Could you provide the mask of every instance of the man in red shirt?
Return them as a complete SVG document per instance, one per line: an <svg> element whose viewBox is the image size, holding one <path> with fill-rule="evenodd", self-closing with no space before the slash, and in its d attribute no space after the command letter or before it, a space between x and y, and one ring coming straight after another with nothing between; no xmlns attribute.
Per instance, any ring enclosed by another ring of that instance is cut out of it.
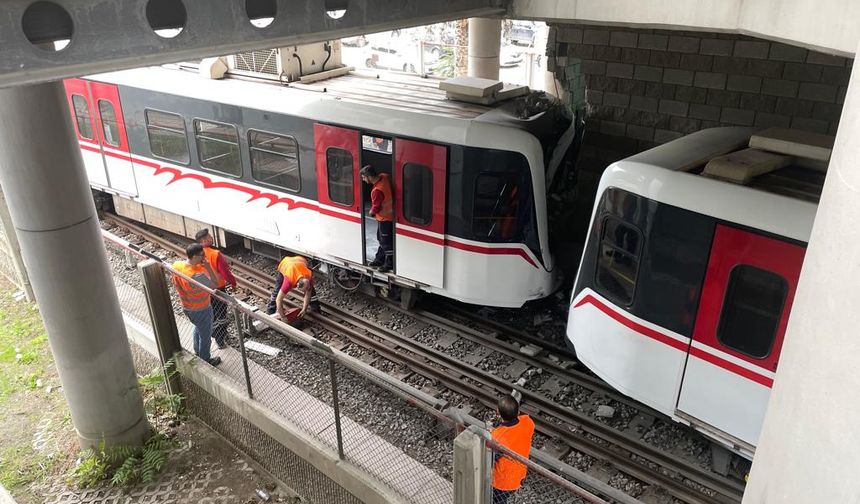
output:
<svg viewBox="0 0 860 504"><path fill-rule="evenodd" d="M378 267L381 272L386 272L392 270L393 250L393 194L389 174L379 173L371 166L367 164L360 172L361 177L364 182L372 185L371 196L371 208L369 214L377 220L377 239L379 243L375 258L369 265L373 267Z"/></svg>
<svg viewBox="0 0 860 504"><path fill-rule="evenodd" d="M214 271L218 272L220 279L219 284L215 286L217 291L226 292L226 287L228 283L235 291L236 287L236 280L224 255L218 250L212 247L214 240L208 228L204 228L195 233L195 241L203 246L206 261ZM220 349L226 348L229 322L227 305L213 295L211 301L214 317L212 332L213 338Z"/></svg>

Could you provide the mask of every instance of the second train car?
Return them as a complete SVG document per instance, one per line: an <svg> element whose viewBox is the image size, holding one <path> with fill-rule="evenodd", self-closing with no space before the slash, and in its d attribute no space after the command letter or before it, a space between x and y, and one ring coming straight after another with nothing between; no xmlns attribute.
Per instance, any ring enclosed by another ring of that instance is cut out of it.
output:
<svg viewBox="0 0 860 504"><path fill-rule="evenodd" d="M788 166L753 177L746 186L702 175L709 159L746 148L754 132L747 128L716 128L698 132L615 163L602 176L585 249L572 296L568 322L568 341L584 364L618 390L683 423L688 424L748 459L755 451L772 386L825 172L797 165L822 162L792 158Z"/></svg>

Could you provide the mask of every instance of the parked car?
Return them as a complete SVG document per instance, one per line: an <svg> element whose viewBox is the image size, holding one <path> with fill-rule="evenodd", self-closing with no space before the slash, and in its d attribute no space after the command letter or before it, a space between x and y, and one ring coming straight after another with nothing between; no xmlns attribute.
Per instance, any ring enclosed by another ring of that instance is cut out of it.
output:
<svg viewBox="0 0 860 504"><path fill-rule="evenodd" d="M389 46L376 45L372 45L364 64L369 68L375 68L393 70L398 70L406 72L416 72L417 58L417 51L415 47L410 45L403 48L397 48Z"/></svg>
<svg viewBox="0 0 860 504"><path fill-rule="evenodd" d="M348 37L341 39L342 44L347 47L363 47L367 45L368 41L365 35L360 35L353 37Z"/></svg>

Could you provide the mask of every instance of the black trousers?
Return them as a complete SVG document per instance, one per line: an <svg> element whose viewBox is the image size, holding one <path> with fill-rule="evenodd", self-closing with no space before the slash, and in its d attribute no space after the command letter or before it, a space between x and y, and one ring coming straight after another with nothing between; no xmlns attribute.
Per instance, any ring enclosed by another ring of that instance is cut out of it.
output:
<svg viewBox="0 0 860 504"><path fill-rule="evenodd" d="M393 250L393 221L377 221L378 225L377 232L377 239L379 243L379 247L377 250L374 261L375 263L382 264L386 264L386 258ZM391 266L389 258L388 262L388 266Z"/></svg>
<svg viewBox="0 0 860 504"><path fill-rule="evenodd" d="M212 337L219 346L223 345L226 341L228 334L229 321L228 312L228 306L223 302L214 296L211 296L211 302L213 314ZM221 292L227 292L223 289L216 289Z"/></svg>

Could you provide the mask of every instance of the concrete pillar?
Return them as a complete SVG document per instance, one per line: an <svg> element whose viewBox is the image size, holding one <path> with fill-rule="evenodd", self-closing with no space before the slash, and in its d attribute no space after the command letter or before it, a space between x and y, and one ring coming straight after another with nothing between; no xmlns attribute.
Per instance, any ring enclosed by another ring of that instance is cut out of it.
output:
<svg viewBox="0 0 860 504"><path fill-rule="evenodd" d="M477 18L469 18L468 55L468 76L497 80L499 76L501 33L501 21L497 19Z"/></svg>
<svg viewBox="0 0 860 504"><path fill-rule="evenodd" d="M491 454L484 442L483 432L476 428L471 427L458 435L454 441L454 504L484 504L489 501L490 489Z"/></svg>
<svg viewBox="0 0 860 504"><path fill-rule="evenodd" d="M150 431L141 399L118 300L103 245L95 209L70 117L62 83L53 83L0 89L0 111L4 126L0 136L0 183L5 194L35 295L48 333L48 337L74 424L82 447L97 446L103 439L107 446L141 443Z"/></svg>
<svg viewBox="0 0 860 504"><path fill-rule="evenodd" d="M855 476L860 463L860 430L856 425L860 416L860 373L858 369L860 313L857 302L860 279L860 183L860 84L860 75L855 67L850 81L822 196L804 263L773 390L743 504L788 503L860 502L860 480Z"/></svg>

